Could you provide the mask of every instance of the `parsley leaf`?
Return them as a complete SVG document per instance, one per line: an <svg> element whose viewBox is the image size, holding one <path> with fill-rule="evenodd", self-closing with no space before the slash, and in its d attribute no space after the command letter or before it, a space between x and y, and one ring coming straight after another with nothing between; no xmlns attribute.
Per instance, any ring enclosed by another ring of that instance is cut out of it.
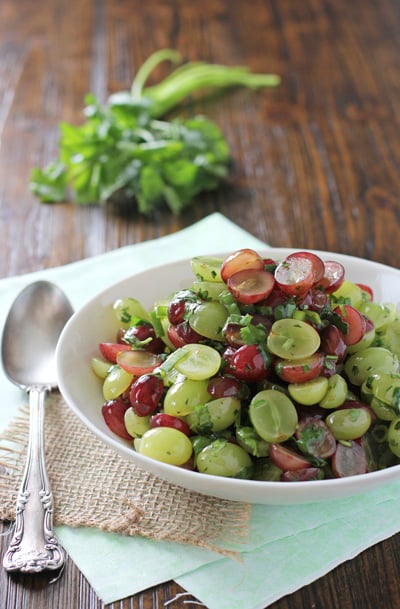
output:
<svg viewBox="0 0 400 609"><path fill-rule="evenodd" d="M138 70L130 91L123 91L112 94L104 105L92 94L86 95L84 108L85 122L78 127L64 122L60 124L59 157L43 169L36 168L31 171L30 189L44 204L69 200L82 205L95 203L136 201L138 213L149 214L159 206L167 204L172 213L179 215L186 206L191 205L201 191L215 189L229 175L230 151L224 135L215 123L202 116L186 119L163 120L164 116L191 94L200 90L224 89L234 86L242 86L256 89L279 85L279 77L273 74L254 74L244 67L192 62L183 63L156 85L145 87L147 79L158 64L166 60L178 63L182 60L179 54L169 49L163 49L152 54Z"/></svg>

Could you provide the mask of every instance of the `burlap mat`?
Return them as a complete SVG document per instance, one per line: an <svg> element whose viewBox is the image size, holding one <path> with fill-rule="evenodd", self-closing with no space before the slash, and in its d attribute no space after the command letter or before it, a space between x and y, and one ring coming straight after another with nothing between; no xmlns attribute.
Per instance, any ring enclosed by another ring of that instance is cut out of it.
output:
<svg viewBox="0 0 400 609"><path fill-rule="evenodd" d="M226 501L185 490L160 479L125 460L95 437L65 404L56 391L47 397L45 427L45 442L47 470L55 501L54 522L74 527L93 527L126 535L181 542L213 550L226 555L235 554L224 549L224 541L245 541L248 530L251 509L248 504ZM25 405L0 438L0 520L14 520L16 499L25 463L29 424L29 407Z"/></svg>

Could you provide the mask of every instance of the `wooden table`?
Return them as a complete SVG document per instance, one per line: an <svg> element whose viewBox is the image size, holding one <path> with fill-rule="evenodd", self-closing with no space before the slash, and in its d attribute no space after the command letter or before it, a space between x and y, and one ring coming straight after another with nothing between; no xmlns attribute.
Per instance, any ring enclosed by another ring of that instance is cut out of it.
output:
<svg viewBox="0 0 400 609"><path fill-rule="evenodd" d="M251 0L145 0L2 0L0 7L0 278L68 263L123 246L174 232L217 210L270 245L330 250L368 258L399 268L400 160L400 124L398 108L400 93L400 3L396 0ZM92 90L103 102L109 93L129 87L137 68L153 51L165 47L179 49L187 59L247 65L254 71L279 73L283 78L280 88L257 93L242 89L220 98L190 104L182 113L203 112L220 125L230 143L234 161L228 186L203 196L179 218L164 211L148 218L138 216L134 209L122 214L110 206L41 205L28 191L30 168L48 163L57 153L59 120L80 123L84 94ZM368 550L316 582L272 605L272 609L395 609L400 607L400 539L399 535ZM60 581L48 587L40 578L12 578L0 572L0 606L5 609L24 608L97 609L103 605L70 560ZM181 589L172 582L108 606L112 609L160 608ZM175 609L186 607L182 598L171 605Z"/></svg>

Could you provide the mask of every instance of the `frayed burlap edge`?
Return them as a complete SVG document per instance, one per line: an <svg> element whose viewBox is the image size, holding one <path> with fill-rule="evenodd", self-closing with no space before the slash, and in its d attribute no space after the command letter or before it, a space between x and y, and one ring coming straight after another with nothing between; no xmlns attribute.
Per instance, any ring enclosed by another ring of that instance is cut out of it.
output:
<svg viewBox="0 0 400 609"><path fill-rule="evenodd" d="M251 508L249 504L224 500L189 491L165 481L135 466L108 447L92 434L66 405L58 393L54 392L47 398L45 424L45 445L47 469L55 501L54 522L72 527L92 527L124 535L140 536L157 540L166 540L189 544L211 550L224 555L238 558L239 554L224 547L227 542L245 543L248 533ZM28 439L29 417L29 407L24 405L0 438L0 519L13 521L15 514L15 503L25 462Z"/></svg>

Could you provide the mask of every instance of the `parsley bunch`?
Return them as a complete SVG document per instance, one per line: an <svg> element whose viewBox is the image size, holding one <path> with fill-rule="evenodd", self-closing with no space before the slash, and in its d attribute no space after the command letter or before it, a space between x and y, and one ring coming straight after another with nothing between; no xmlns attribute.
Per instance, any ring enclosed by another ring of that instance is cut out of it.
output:
<svg viewBox="0 0 400 609"><path fill-rule="evenodd" d="M227 141L217 125L203 116L186 119L163 120L164 116L191 94L200 90L212 90L236 86L255 88L279 85L279 77L272 74L253 74L247 68L197 62L183 63L156 85L146 87L145 83L152 72L160 62L167 60L177 63L181 61L179 53L169 49L163 49L150 56L137 72L130 91L114 93L104 105L92 94L86 95L84 112L86 119L82 125L76 126L64 122L60 124L59 154L57 160L46 167L32 169L29 189L45 204L70 200L78 204L104 203L110 200L136 201L139 213L147 214L166 202L173 214L179 214L184 207L192 203L194 197L201 191L215 189L227 175L230 157Z"/></svg>

